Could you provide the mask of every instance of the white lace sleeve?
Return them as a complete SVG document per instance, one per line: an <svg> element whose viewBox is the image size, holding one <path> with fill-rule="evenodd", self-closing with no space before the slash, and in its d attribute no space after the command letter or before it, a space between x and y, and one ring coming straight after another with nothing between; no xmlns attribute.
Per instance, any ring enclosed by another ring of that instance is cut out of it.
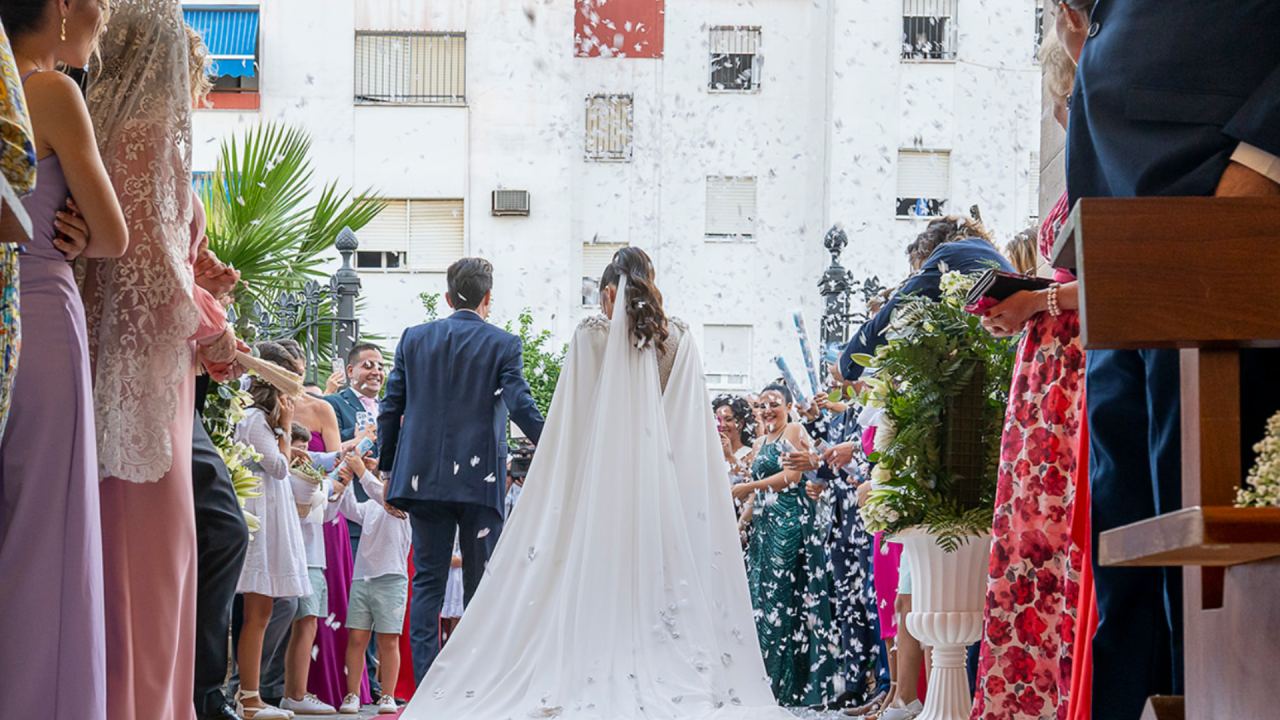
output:
<svg viewBox="0 0 1280 720"><path fill-rule="evenodd" d="M278 437L269 426L263 413L259 410L252 409L247 412L246 417L237 424L235 439L252 447L262 458L257 462L262 468L266 480L287 480L289 468L288 459L280 452Z"/></svg>

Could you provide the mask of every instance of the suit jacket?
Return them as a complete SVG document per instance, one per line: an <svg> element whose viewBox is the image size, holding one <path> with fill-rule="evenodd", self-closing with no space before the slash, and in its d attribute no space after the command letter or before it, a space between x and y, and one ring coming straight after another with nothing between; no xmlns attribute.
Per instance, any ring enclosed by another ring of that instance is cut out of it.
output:
<svg viewBox="0 0 1280 720"><path fill-rule="evenodd" d="M1280 3L1273 0L1098 0L1092 18L1094 26L1084 46L1071 102L1067 147L1068 191L1072 203L1083 197L1128 197L1166 195L1200 196L1212 194L1236 147L1243 142L1280 156Z"/></svg>
<svg viewBox="0 0 1280 720"><path fill-rule="evenodd" d="M391 473L386 497L391 505L408 510L416 503L440 501L487 505L502 512L505 490L508 414L536 445L544 424L523 375L523 348L519 338L487 323L472 311L459 311L447 318L409 328L400 340L379 416L380 468Z"/></svg>
<svg viewBox="0 0 1280 720"><path fill-rule="evenodd" d="M355 391L348 387L336 394L324 396L323 399L333 407L337 416L341 440L345 442L352 439L355 433L355 426L357 413L366 411Z"/></svg>
<svg viewBox="0 0 1280 720"><path fill-rule="evenodd" d="M920 271L909 279L873 318L860 327L846 347L840 358L840 369L843 377L851 381L861 377L864 368L853 361L852 354L874 354L875 350L886 342L883 334L900 299L908 294L919 294L937 301L941 296L940 283L944 264L948 271L971 273L981 272L993 265L1010 272L1014 269L994 245L980 238L969 238L941 245L927 258Z"/></svg>

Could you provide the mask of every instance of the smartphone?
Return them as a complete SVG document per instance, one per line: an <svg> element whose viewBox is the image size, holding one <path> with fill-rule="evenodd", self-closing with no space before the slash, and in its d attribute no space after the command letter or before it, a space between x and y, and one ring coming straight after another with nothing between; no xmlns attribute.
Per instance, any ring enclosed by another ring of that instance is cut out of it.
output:
<svg viewBox="0 0 1280 720"><path fill-rule="evenodd" d="M371 414L366 411L359 411L356 413L355 428L355 432L358 433L362 432L372 424Z"/></svg>

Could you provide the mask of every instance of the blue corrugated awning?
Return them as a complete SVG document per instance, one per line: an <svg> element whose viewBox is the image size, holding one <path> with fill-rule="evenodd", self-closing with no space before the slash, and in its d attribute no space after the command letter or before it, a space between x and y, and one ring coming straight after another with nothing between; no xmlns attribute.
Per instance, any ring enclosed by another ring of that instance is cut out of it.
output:
<svg viewBox="0 0 1280 720"><path fill-rule="evenodd" d="M257 44L259 17L257 10L184 10L184 20L202 36L212 58L211 73L216 76L254 77L255 73L255 55Z"/></svg>

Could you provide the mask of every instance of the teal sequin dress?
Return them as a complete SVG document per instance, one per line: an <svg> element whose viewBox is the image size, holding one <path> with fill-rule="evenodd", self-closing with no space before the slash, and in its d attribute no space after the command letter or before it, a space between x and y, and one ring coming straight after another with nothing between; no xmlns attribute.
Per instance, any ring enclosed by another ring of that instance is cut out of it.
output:
<svg viewBox="0 0 1280 720"><path fill-rule="evenodd" d="M816 503L806 495L803 481L781 492L756 493L747 549L748 579L763 659L777 701L784 706L805 706L820 703L834 696L833 681L838 671L839 644L831 614L830 581L822 538L816 525ZM778 443L765 442L752 465L752 481L758 481L781 472Z"/></svg>

